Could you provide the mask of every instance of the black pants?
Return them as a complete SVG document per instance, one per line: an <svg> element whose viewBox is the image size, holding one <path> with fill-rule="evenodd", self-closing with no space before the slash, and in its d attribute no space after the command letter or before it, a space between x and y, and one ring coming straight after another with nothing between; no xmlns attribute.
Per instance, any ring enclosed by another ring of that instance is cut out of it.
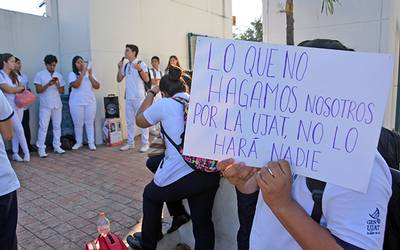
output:
<svg viewBox="0 0 400 250"><path fill-rule="evenodd" d="M170 214L172 216L186 215L187 213L183 205L182 200L176 200L178 201L174 201L166 202L167 207ZM160 155L160 156L151 157L146 161L146 165L149 170L153 173L155 173L157 171L158 167L163 159L164 159L164 155Z"/></svg>
<svg viewBox="0 0 400 250"><path fill-rule="evenodd" d="M0 196L0 250L17 250L17 237L16 232L18 212L17 197L17 192L15 191L6 195Z"/></svg>
<svg viewBox="0 0 400 250"><path fill-rule="evenodd" d="M31 142L31 136L29 120L30 120L29 109L28 109L24 111L23 116L22 124L23 126L25 136L28 146L30 146Z"/></svg>
<svg viewBox="0 0 400 250"><path fill-rule="evenodd" d="M239 219L240 227L238 231L237 238L238 250L249 250L249 242L250 234L255 213L256 207L259 191L252 194L244 194L240 192L240 191L236 189L237 198L238 214Z"/></svg>
<svg viewBox="0 0 400 250"><path fill-rule="evenodd" d="M158 233L161 229L161 216L163 204L165 202L180 200L187 198L188 200L193 226L193 230L195 241L195 250L213 250L215 241L214 228L212 220L212 211L215 195L219 185L219 173L206 173L198 171L195 171L183 177L177 181L165 187L159 187L153 181L145 187L143 195L143 211L142 234L142 247L146 250L155 250L157 245L157 237Z"/></svg>

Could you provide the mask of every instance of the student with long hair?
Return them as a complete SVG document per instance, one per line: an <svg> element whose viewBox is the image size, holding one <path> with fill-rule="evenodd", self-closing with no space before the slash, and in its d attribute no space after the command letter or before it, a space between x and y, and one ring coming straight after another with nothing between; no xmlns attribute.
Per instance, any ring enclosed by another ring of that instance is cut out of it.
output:
<svg viewBox="0 0 400 250"><path fill-rule="evenodd" d="M23 162L21 161L30 162L30 155L22 124L23 113L23 109L17 107L15 102L16 94L24 91L26 88L19 83L17 74L14 71L16 67L16 59L12 54L6 53L0 56L0 88L4 93L9 103L14 110L14 114L12 118L13 130L15 135L12 140L12 149L13 153L12 158L14 161ZM19 146L21 146L24 154L24 158L21 158L19 154Z"/></svg>
<svg viewBox="0 0 400 250"><path fill-rule="evenodd" d="M88 65L81 56L75 56L72 61L72 72L69 73L68 80L69 83L72 88L70 95L69 103L71 116L74 124L74 128L76 143L72 148L73 150L77 150L82 147L83 133L83 127L85 126L88 142L89 149L93 151L96 150L94 134L94 124L96 112L96 101L94 91L100 88L100 83L98 82L93 74L92 68L88 68Z"/></svg>
<svg viewBox="0 0 400 250"><path fill-rule="evenodd" d="M194 170L187 164L181 155L170 141L166 140L165 144L166 146L165 157L158 167L153 180L145 187L143 195L143 214L142 231L140 236L128 237L128 244L135 249L156 249L157 243L161 233L161 215L164 202L170 202L184 199L188 199L189 206L193 225L193 232L195 240L195 250L210 250L214 249L215 238L212 217L212 211L215 195L219 185L220 176L218 172L209 173ZM163 135L167 134L176 144L180 144L182 139L181 137L184 131L184 109L183 105L173 98L181 98L189 100L189 96L186 85L182 78L182 69L172 66L168 74L162 77L159 88L155 87L148 91L147 95L136 116L136 124L140 127L149 127L160 122L163 128ZM164 98L154 103L153 102L154 98L160 90Z"/></svg>
<svg viewBox="0 0 400 250"><path fill-rule="evenodd" d="M22 123L24 130L26 140L30 151L36 151L36 147L35 146L31 144L31 140L30 121L30 112L29 107L25 108L24 109ZM29 85L29 81L28 77L22 70L22 63L20 59L16 57L16 66L15 71L18 76L19 83L25 87L28 91L31 91Z"/></svg>
<svg viewBox="0 0 400 250"><path fill-rule="evenodd" d="M171 68L171 67L176 66L180 68L181 68L179 60L177 56L176 55L172 55L169 57L168 64L165 70L165 74L169 74L168 73Z"/></svg>

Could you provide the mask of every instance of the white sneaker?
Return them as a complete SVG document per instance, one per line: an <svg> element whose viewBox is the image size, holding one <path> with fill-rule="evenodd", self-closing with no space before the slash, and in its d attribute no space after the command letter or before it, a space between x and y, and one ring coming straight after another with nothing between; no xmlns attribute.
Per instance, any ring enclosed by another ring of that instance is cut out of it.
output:
<svg viewBox="0 0 400 250"><path fill-rule="evenodd" d="M148 151L149 149L149 144L145 144L141 146L140 151L140 152L144 153Z"/></svg>
<svg viewBox="0 0 400 250"><path fill-rule="evenodd" d="M44 149L38 149L38 153L40 158L45 158L49 155L48 154L47 155Z"/></svg>
<svg viewBox="0 0 400 250"><path fill-rule="evenodd" d="M12 159L17 162L23 162L23 159L18 155L20 154L13 154Z"/></svg>
<svg viewBox="0 0 400 250"><path fill-rule="evenodd" d="M58 148L54 148L54 152L58 154L63 154L66 152L60 147L56 147Z"/></svg>
<svg viewBox="0 0 400 250"><path fill-rule="evenodd" d="M82 144L80 143L76 143L72 148L72 150L77 150L82 147Z"/></svg>
<svg viewBox="0 0 400 250"><path fill-rule="evenodd" d="M30 160L30 155L29 154L25 154L23 160L25 162L29 162Z"/></svg>
<svg viewBox="0 0 400 250"><path fill-rule="evenodd" d="M96 151L97 148L96 148L95 144L91 143L88 145L90 150L92 151Z"/></svg>
<svg viewBox="0 0 400 250"><path fill-rule="evenodd" d="M134 149L134 145L132 144L126 144L119 149L122 151L127 151L131 149Z"/></svg>

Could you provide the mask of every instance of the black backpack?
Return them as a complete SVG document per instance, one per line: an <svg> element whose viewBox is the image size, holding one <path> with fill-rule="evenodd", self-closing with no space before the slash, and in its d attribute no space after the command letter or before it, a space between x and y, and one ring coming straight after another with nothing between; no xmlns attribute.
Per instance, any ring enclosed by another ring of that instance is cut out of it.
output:
<svg viewBox="0 0 400 250"><path fill-rule="evenodd" d="M145 80L144 82L144 80L139 72L138 71L139 76L143 82L144 84L145 89L146 93L150 88L151 90L151 80L149 71L148 70L149 79L150 80L146 82ZM128 65L128 64L129 63L125 64L124 69L124 73L126 76L126 69ZM138 61L138 65L139 64L143 61Z"/></svg>
<svg viewBox="0 0 400 250"><path fill-rule="evenodd" d="M389 201L387 214L383 250L393 250L400 249L400 216L398 213L400 210L400 171L396 169L399 163L400 141L400 136L395 132L382 128L379 140L378 150L389 166L392 177L392 195ZM319 224L322 216L322 200L323 194L326 184L325 182L317 180L307 177L306 180L307 187L311 193L314 204L311 216L313 220Z"/></svg>

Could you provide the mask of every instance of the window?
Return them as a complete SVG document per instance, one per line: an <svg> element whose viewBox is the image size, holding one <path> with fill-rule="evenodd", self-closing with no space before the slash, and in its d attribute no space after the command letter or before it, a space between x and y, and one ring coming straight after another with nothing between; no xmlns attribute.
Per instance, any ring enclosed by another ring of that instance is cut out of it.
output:
<svg viewBox="0 0 400 250"><path fill-rule="evenodd" d="M192 70L194 65L195 50L196 48L197 37L208 37L205 35L196 34L192 33L188 33L187 38L188 36L188 43L189 65L189 69Z"/></svg>
<svg viewBox="0 0 400 250"><path fill-rule="evenodd" d="M46 5L47 0L0 0L0 9L4 9L12 11L30 14L39 16L43 16L46 17Z"/></svg>

